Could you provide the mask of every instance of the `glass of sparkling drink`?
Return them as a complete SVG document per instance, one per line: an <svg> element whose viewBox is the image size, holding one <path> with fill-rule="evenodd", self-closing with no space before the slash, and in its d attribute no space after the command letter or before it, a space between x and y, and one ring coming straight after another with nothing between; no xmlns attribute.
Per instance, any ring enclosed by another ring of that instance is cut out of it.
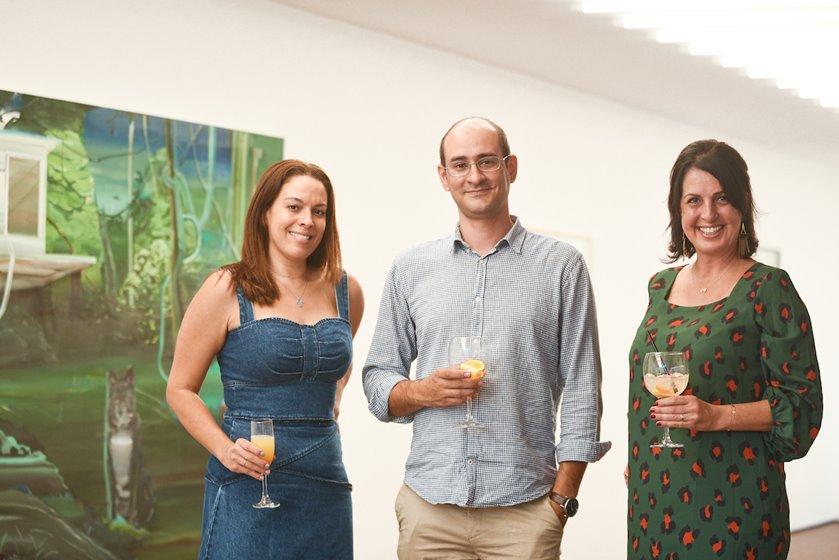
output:
<svg viewBox="0 0 839 560"><path fill-rule="evenodd" d="M643 366L643 378L646 389L657 398L664 398L682 394L688 384L689 375L684 354L680 352L650 352L645 355ZM681 443L675 442L670 438L669 427L664 427L664 437L658 442L650 445L654 448L673 448L684 447Z"/></svg>
<svg viewBox="0 0 839 560"><path fill-rule="evenodd" d="M275 456L275 438L272 419L265 420L251 420L251 442L262 450L264 454L264 459L266 463L271 464ZM267 474L262 476L262 495L260 501L254 504L253 507L259 509L272 509L280 506L279 502L273 502L268 494L267 485Z"/></svg>
<svg viewBox="0 0 839 560"><path fill-rule="evenodd" d="M476 336L456 336L451 339L449 346L449 363L454 366L458 366L464 371L470 372L471 379L480 379L486 374L487 348L487 342L484 337ZM472 413L472 399L467 397L466 406L466 418L458 425L463 428L480 428L485 426L475 419Z"/></svg>

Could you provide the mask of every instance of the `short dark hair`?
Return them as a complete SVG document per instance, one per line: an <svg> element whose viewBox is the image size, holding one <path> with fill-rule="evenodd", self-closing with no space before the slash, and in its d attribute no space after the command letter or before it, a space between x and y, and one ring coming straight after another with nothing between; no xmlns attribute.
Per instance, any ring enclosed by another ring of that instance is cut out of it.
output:
<svg viewBox="0 0 839 560"><path fill-rule="evenodd" d="M695 252L695 248L684 236L681 220L681 201L685 176L693 168L699 169L708 173L717 179L731 204L740 212L745 227L748 244L747 251L740 257L750 257L756 252L759 243L754 228L756 211L746 162L736 150L724 142L712 139L694 141L682 150L676 160L670 173L670 186L668 204L670 219L669 227L671 234L668 249L669 262L674 262L680 258L690 258Z"/></svg>
<svg viewBox="0 0 839 560"><path fill-rule="evenodd" d="M505 131L494 122L484 117L473 116L461 119L454 123L446 132L441 139L439 148L440 162L442 166L446 165L444 149L444 142L448 135L458 126L466 121L475 120L482 121L494 130L498 137L499 146L501 151L501 157L509 156L511 152Z"/></svg>

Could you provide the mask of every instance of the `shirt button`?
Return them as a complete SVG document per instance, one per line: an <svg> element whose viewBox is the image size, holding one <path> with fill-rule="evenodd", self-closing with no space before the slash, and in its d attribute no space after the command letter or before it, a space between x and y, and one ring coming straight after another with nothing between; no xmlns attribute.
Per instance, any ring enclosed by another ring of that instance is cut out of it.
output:
<svg viewBox="0 0 839 560"><path fill-rule="evenodd" d="M480 302L481 301L481 297L480 296L476 296L475 299L476 302Z"/></svg>
<svg viewBox="0 0 839 560"><path fill-rule="evenodd" d="M467 460L467 464L470 465L474 464L473 463L473 459L472 458L468 458Z"/></svg>

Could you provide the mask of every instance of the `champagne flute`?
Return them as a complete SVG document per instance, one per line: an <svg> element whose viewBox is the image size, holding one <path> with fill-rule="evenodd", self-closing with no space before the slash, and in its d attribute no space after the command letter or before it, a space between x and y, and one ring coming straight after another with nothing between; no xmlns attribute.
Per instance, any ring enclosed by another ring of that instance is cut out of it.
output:
<svg viewBox="0 0 839 560"><path fill-rule="evenodd" d="M275 437L272 419L264 420L251 420L251 442L258 447L264 452L264 461L269 464L273 462L275 454ZM253 507L259 509L280 507L280 503L276 503L272 501L268 494L267 485L267 474L262 475L262 495L260 501L253 505Z"/></svg>
<svg viewBox="0 0 839 560"><path fill-rule="evenodd" d="M650 352L645 355L643 366L643 374L644 384L648 391L657 398L664 398L681 394L687 387L689 376L684 354L680 352ZM677 448L684 447L682 443L675 442L670 438L669 427L664 427L664 435L660 442L651 444L650 448Z"/></svg>
<svg viewBox="0 0 839 560"><path fill-rule="evenodd" d="M485 375L486 369L485 363L487 359L487 342L484 337L476 336L456 336L450 340L448 352L450 364L458 366L464 371L469 371L472 379L480 379ZM472 400L470 396L466 403L466 417L459 427L466 428L481 428L485 426L476 421L472 414Z"/></svg>

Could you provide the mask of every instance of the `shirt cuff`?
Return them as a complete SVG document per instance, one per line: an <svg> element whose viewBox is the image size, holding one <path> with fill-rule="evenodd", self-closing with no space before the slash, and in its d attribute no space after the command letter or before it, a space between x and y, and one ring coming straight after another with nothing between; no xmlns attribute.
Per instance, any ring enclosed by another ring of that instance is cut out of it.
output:
<svg viewBox="0 0 839 560"><path fill-rule="evenodd" d="M378 419L383 422L391 422L405 424L412 422L414 418L414 415L400 416L392 416L389 412L389 397L394 387L399 383L403 381L409 381L406 377L397 373L387 372L380 372L379 378L375 381L373 393L369 399L368 410Z"/></svg>
<svg viewBox="0 0 839 560"><path fill-rule="evenodd" d="M560 443L556 448L556 454L557 462L560 463L569 461L593 463L599 460L610 450L612 445L611 441L599 442L592 442L577 441L570 443Z"/></svg>

